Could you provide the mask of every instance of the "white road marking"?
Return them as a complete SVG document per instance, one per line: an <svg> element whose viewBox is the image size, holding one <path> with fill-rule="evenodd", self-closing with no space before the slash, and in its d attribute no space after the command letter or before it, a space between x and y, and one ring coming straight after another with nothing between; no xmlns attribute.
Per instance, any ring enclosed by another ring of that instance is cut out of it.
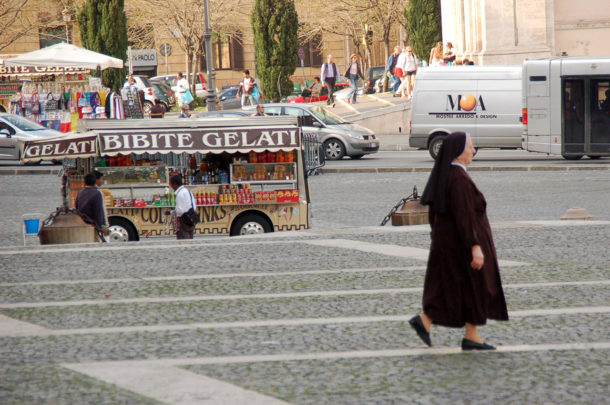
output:
<svg viewBox="0 0 610 405"><path fill-rule="evenodd" d="M58 280L6 283L0 283L0 287L6 287L36 285L60 285L83 284L108 283L136 282L141 281L182 281L187 280L210 279L238 278L243 277L265 277L288 276L313 275L352 273L358 273L396 271L418 271L425 270L426 266L413 266L409 267L395 267L340 269L318 270L268 272L228 273L223 273L196 275L186 275L168 276L150 277L99 279L73 280Z"/></svg>
<svg viewBox="0 0 610 405"><path fill-rule="evenodd" d="M116 299L110 298L103 300L48 301L42 302L21 302L0 304L0 309L40 308L49 307L67 307L87 305L100 305L148 303L183 302L206 301L218 301L248 299L266 299L289 298L316 297L391 294L400 294L422 292L423 287L411 287L409 288L362 289L289 292L280 293L246 294L206 295L187 296L149 297ZM589 281L554 282L511 284L504 285L503 289L518 288L559 287L565 286L590 285L598 286L610 284L610 280L593 280Z"/></svg>
<svg viewBox="0 0 610 405"><path fill-rule="evenodd" d="M317 240L297 241L300 243L326 247L335 247L347 249L363 251L364 252L381 254L390 256L414 259L424 261L428 261L429 250L420 248L387 244L373 243L347 239L315 239ZM500 267L517 266L524 266L530 263L505 260L498 259Z"/></svg>
<svg viewBox="0 0 610 405"><path fill-rule="evenodd" d="M231 404L266 405L286 405L286 402L245 389L223 381L211 378L169 365L150 365L145 363L124 365L120 364L113 365L106 363L101 364L91 363L62 365L69 369L132 391L144 396L167 403L181 405L208 405Z"/></svg>
<svg viewBox="0 0 610 405"><path fill-rule="evenodd" d="M390 315L347 317L321 318L304 318L219 322L178 324L142 325L134 326L64 329L50 329L20 321L14 321L26 325L31 325L31 329L24 328L10 329L11 324L7 322L5 327L0 328L0 337L37 336L57 336L95 334L129 333L140 332L158 332L205 329L249 328L266 327L299 326L370 323L383 322L407 322L414 315ZM537 316L550 316L584 314L610 313L610 306L599 306L595 307L575 307L540 309L514 310L509 312L509 318L513 318Z"/></svg>

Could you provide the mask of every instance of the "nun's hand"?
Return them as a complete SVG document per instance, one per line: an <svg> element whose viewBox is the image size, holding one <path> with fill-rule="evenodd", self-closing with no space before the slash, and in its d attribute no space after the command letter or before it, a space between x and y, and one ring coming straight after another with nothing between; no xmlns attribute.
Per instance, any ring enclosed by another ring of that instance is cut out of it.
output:
<svg viewBox="0 0 610 405"><path fill-rule="evenodd" d="M481 248L480 245L476 245L472 247L472 258L471 267L474 269L478 270L482 269L484 262L484 256Z"/></svg>

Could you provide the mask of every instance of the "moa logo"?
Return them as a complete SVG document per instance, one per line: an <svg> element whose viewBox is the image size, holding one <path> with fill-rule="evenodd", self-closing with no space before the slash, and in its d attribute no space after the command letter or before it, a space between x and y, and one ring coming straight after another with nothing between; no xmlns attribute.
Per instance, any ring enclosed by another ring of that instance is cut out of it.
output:
<svg viewBox="0 0 610 405"><path fill-rule="evenodd" d="M471 94L467 94L463 95L456 95L458 96L447 95L446 111L465 111L469 112L475 110L486 111L485 103L484 103L482 95L477 98Z"/></svg>

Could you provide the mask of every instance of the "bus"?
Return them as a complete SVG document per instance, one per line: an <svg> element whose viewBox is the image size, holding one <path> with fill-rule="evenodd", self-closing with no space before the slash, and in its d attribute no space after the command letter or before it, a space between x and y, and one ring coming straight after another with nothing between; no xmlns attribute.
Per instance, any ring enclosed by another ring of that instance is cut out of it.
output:
<svg viewBox="0 0 610 405"><path fill-rule="evenodd" d="M593 58L555 57L542 59L526 60L523 65L522 86L522 121L523 125L522 146L525 150L553 155L560 155L569 160L577 160L585 156L595 159L610 155L610 58Z"/></svg>

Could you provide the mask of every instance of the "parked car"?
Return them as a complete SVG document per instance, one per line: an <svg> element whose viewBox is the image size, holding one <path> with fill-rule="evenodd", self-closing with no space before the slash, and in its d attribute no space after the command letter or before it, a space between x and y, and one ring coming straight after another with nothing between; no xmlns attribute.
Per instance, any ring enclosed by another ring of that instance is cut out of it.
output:
<svg viewBox="0 0 610 405"><path fill-rule="evenodd" d="M152 86L154 87L155 93L157 97L163 105L166 111L168 111L174 106L176 101L173 92L165 82L151 82Z"/></svg>
<svg viewBox="0 0 610 405"><path fill-rule="evenodd" d="M328 97L328 85L324 84L318 97L308 96L310 97L304 97L300 95L287 101L290 103L311 103L318 102L327 101ZM337 83L335 86L335 92L350 86L346 83Z"/></svg>
<svg viewBox="0 0 610 405"><path fill-rule="evenodd" d="M220 110L218 111L212 111L200 113L194 116L194 118L224 118L228 117L232 118L246 116L250 116L254 113L252 111L238 110Z"/></svg>
<svg viewBox="0 0 610 405"><path fill-rule="evenodd" d="M365 77L366 79L364 83L364 93L369 94L379 92L380 88L381 79L383 79L385 72L385 66L374 66L369 68Z"/></svg>
<svg viewBox="0 0 610 405"><path fill-rule="evenodd" d="M346 155L356 160L367 154L376 153L379 149L379 143L372 131L359 125L348 122L324 107L318 105L286 103L271 103L265 105L265 115L280 115L303 116L305 121L302 131L317 134L319 140L323 145L326 160L340 160ZM253 111L256 106L246 106L244 110Z"/></svg>
<svg viewBox="0 0 610 405"><path fill-rule="evenodd" d="M189 84L193 84L193 77L195 77L196 96L200 98L204 98L208 95L206 83L203 74L197 72L194 76L191 72L190 77ZM166 82L174 92L176 92L177 74L171 74L169 75L162 75L151 78L152 81L162 81Z"/></svg>
<svg viewBox="0 0 610 405"><path fill-rule="evenodd" d="M225 110L232 109L241 108L241 99L236 97L237 93L238 93L239 87L235 86L226 89L221 92L218 99L222 109Z"/></svg>
<svg viewBox="0 0 610 405"><path fill-rule="evenodd" d="M0 160L20 160L20 152L19 141L34 140L34 139L61 136L61 132L51 129L45 127L18 115L4 113L0 113Z"/></svg>

